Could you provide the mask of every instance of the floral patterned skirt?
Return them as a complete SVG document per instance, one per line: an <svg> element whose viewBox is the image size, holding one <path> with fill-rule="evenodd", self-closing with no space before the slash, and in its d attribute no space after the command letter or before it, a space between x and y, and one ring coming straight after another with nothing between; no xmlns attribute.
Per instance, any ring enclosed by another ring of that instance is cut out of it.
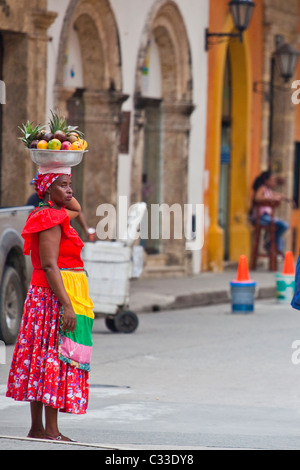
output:
<svg viewBox="0 0 300 470"><path fill-rule="evenodd" d="M86 414L89 392L89 373L83 370L62 362L58 357L58 341L60 321L60 310L61 306L57 298L50 288L34 286L30 286L25 303L20 331L14 352L9 376L6 396L19 401L38 401L64 412L79 414Z"/></svg>

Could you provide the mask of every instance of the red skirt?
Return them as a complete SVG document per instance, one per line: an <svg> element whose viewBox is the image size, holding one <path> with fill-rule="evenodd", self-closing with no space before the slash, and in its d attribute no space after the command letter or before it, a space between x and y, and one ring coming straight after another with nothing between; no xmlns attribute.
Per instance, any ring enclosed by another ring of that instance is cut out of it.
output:
<svg viewBox="0 0 300 470"><path fill-rule="evenodd" d="M74 367L61 361L58 356L58 340L60 321L60 311L61 305L52 290L46 287L30 286L25 303L20 331L14 352L9 376L6 396L19 401L38 401L64 412L79 414L86 414L89 392L89 372Z"/></svg>

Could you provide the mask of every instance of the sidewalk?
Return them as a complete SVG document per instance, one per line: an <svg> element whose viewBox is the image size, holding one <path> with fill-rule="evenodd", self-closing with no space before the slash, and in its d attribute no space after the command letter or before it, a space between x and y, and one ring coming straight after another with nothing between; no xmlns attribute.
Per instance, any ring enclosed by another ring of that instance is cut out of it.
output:
<svg viewBox="0 0 300 470"><path fill-rule="evenodd" d="M236 278L236 270L229 270L222 273L205 272L195 276L180 278L136 279L130 281L130 309L137 313L166 310L170 310L225 303L230 302L230 282ZM256 291L256 298L260 299L275 298L276 294L276 286L275 273L267 271L254 271L250 273L250 279L257 282Z"/></svg>
<svg viewBox="0 0 300 470"><path fill-rule="evenodd" d="M142 451L148 451L157 450L164 451L169 450L176 451L180 450L186 452L193 450L203 451L228 450L255 450L248 448L231 448L233 447L225 448L214 447L196 446L189 446L155 445L120 445L102 444L74 442L57 442L46 440L23 438L25 437L4 436L0 436L0 450L35 450L39 451L44 450L50 450L54 451L61 450L96 450L105 451L105 455L112 457L114 451L122 452L135 451L139 452Z"/></svg>

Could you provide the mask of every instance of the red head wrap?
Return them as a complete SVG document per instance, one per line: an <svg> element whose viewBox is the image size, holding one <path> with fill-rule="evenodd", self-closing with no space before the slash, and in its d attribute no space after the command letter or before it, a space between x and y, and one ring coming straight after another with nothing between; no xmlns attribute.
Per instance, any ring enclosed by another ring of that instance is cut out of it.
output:
<svg viewBox="0 0 300 470"><path fill-rule="evenodd" d="M33 186L34 185L40 199L44 199L46 191L54 182L61 174L54 173L42 174L38 173L34 180L32 182Z"/></svg>

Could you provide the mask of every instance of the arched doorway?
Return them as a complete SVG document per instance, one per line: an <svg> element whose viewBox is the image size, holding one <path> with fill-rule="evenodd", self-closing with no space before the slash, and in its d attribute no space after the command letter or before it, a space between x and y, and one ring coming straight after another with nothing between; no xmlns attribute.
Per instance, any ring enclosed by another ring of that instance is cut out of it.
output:
<svg viewBox="0 0 300 470"><path fill-rule="evenodd" d="M147 197L148 207L148 216L151 212L151 204L166 204L170 207L174 204L179 204L183 208L187 201L187 170L190 117L193 110L192 99L192 80L189 42L183 19L177 4L172 1L157 1L149 14L144 30L138 58L136 78L134 136L134 144L132 174L132 203ZM148 240L146 245L149 249L149 253L160 254L166 265L185 266L185 243L184 236L179 240L174 237L174 226L176 222L171 216L170 239ZM158 222L151 217L148 224L148 233L150 238L152 225ZM148 69L148 89L144 86L146 66ZM181 230L183 235L184 216L181 223ZM153 74L154 67L157 73Z"/></svg>
<svg viewBox="0 0 300 470"><path fill-rule="evenodd" d="M83 163L76 172L76 189L81 198L83 209L89 224L97 225L96 208L103 203L117 204L117 180L118 146L120 119L120 112L122 104L127 97L122 94L121 65L118 32L114 15L108 0L72 0L66 14L61 36L56 78L55 93L57 106L61 113L68 117L69 123L81 125L89 145L89 152L86 156ZM79 64L75 63L73 69L66 71L66 63L71 54L70 47L78 47ZM71 72L75 76L77 66L77 79L73 87Z"/></svg>
<svg viewBox="0 0 300 470"><path fill-rule="evenodd" d="M209 116L213 116L208 123L209 129L207 147L206 166L209 170L209 187L206 193L206 199L209 210L210 224L206 234L208 268L215 270L223 270L224 259L236 262L241 254L250 255L250 230L248 225L249 193L250 179L249 175L250 163L250 129L251 73L249 60L248 41L247 34L244 34L244 41L233 40L228 44L220 45L213 50L216 65L210 87L214 94L211 98ZM232 28L232 20L228 19L226 31L230 32ZM226 215L220 218L220 214L225 207Z"/></svg>

